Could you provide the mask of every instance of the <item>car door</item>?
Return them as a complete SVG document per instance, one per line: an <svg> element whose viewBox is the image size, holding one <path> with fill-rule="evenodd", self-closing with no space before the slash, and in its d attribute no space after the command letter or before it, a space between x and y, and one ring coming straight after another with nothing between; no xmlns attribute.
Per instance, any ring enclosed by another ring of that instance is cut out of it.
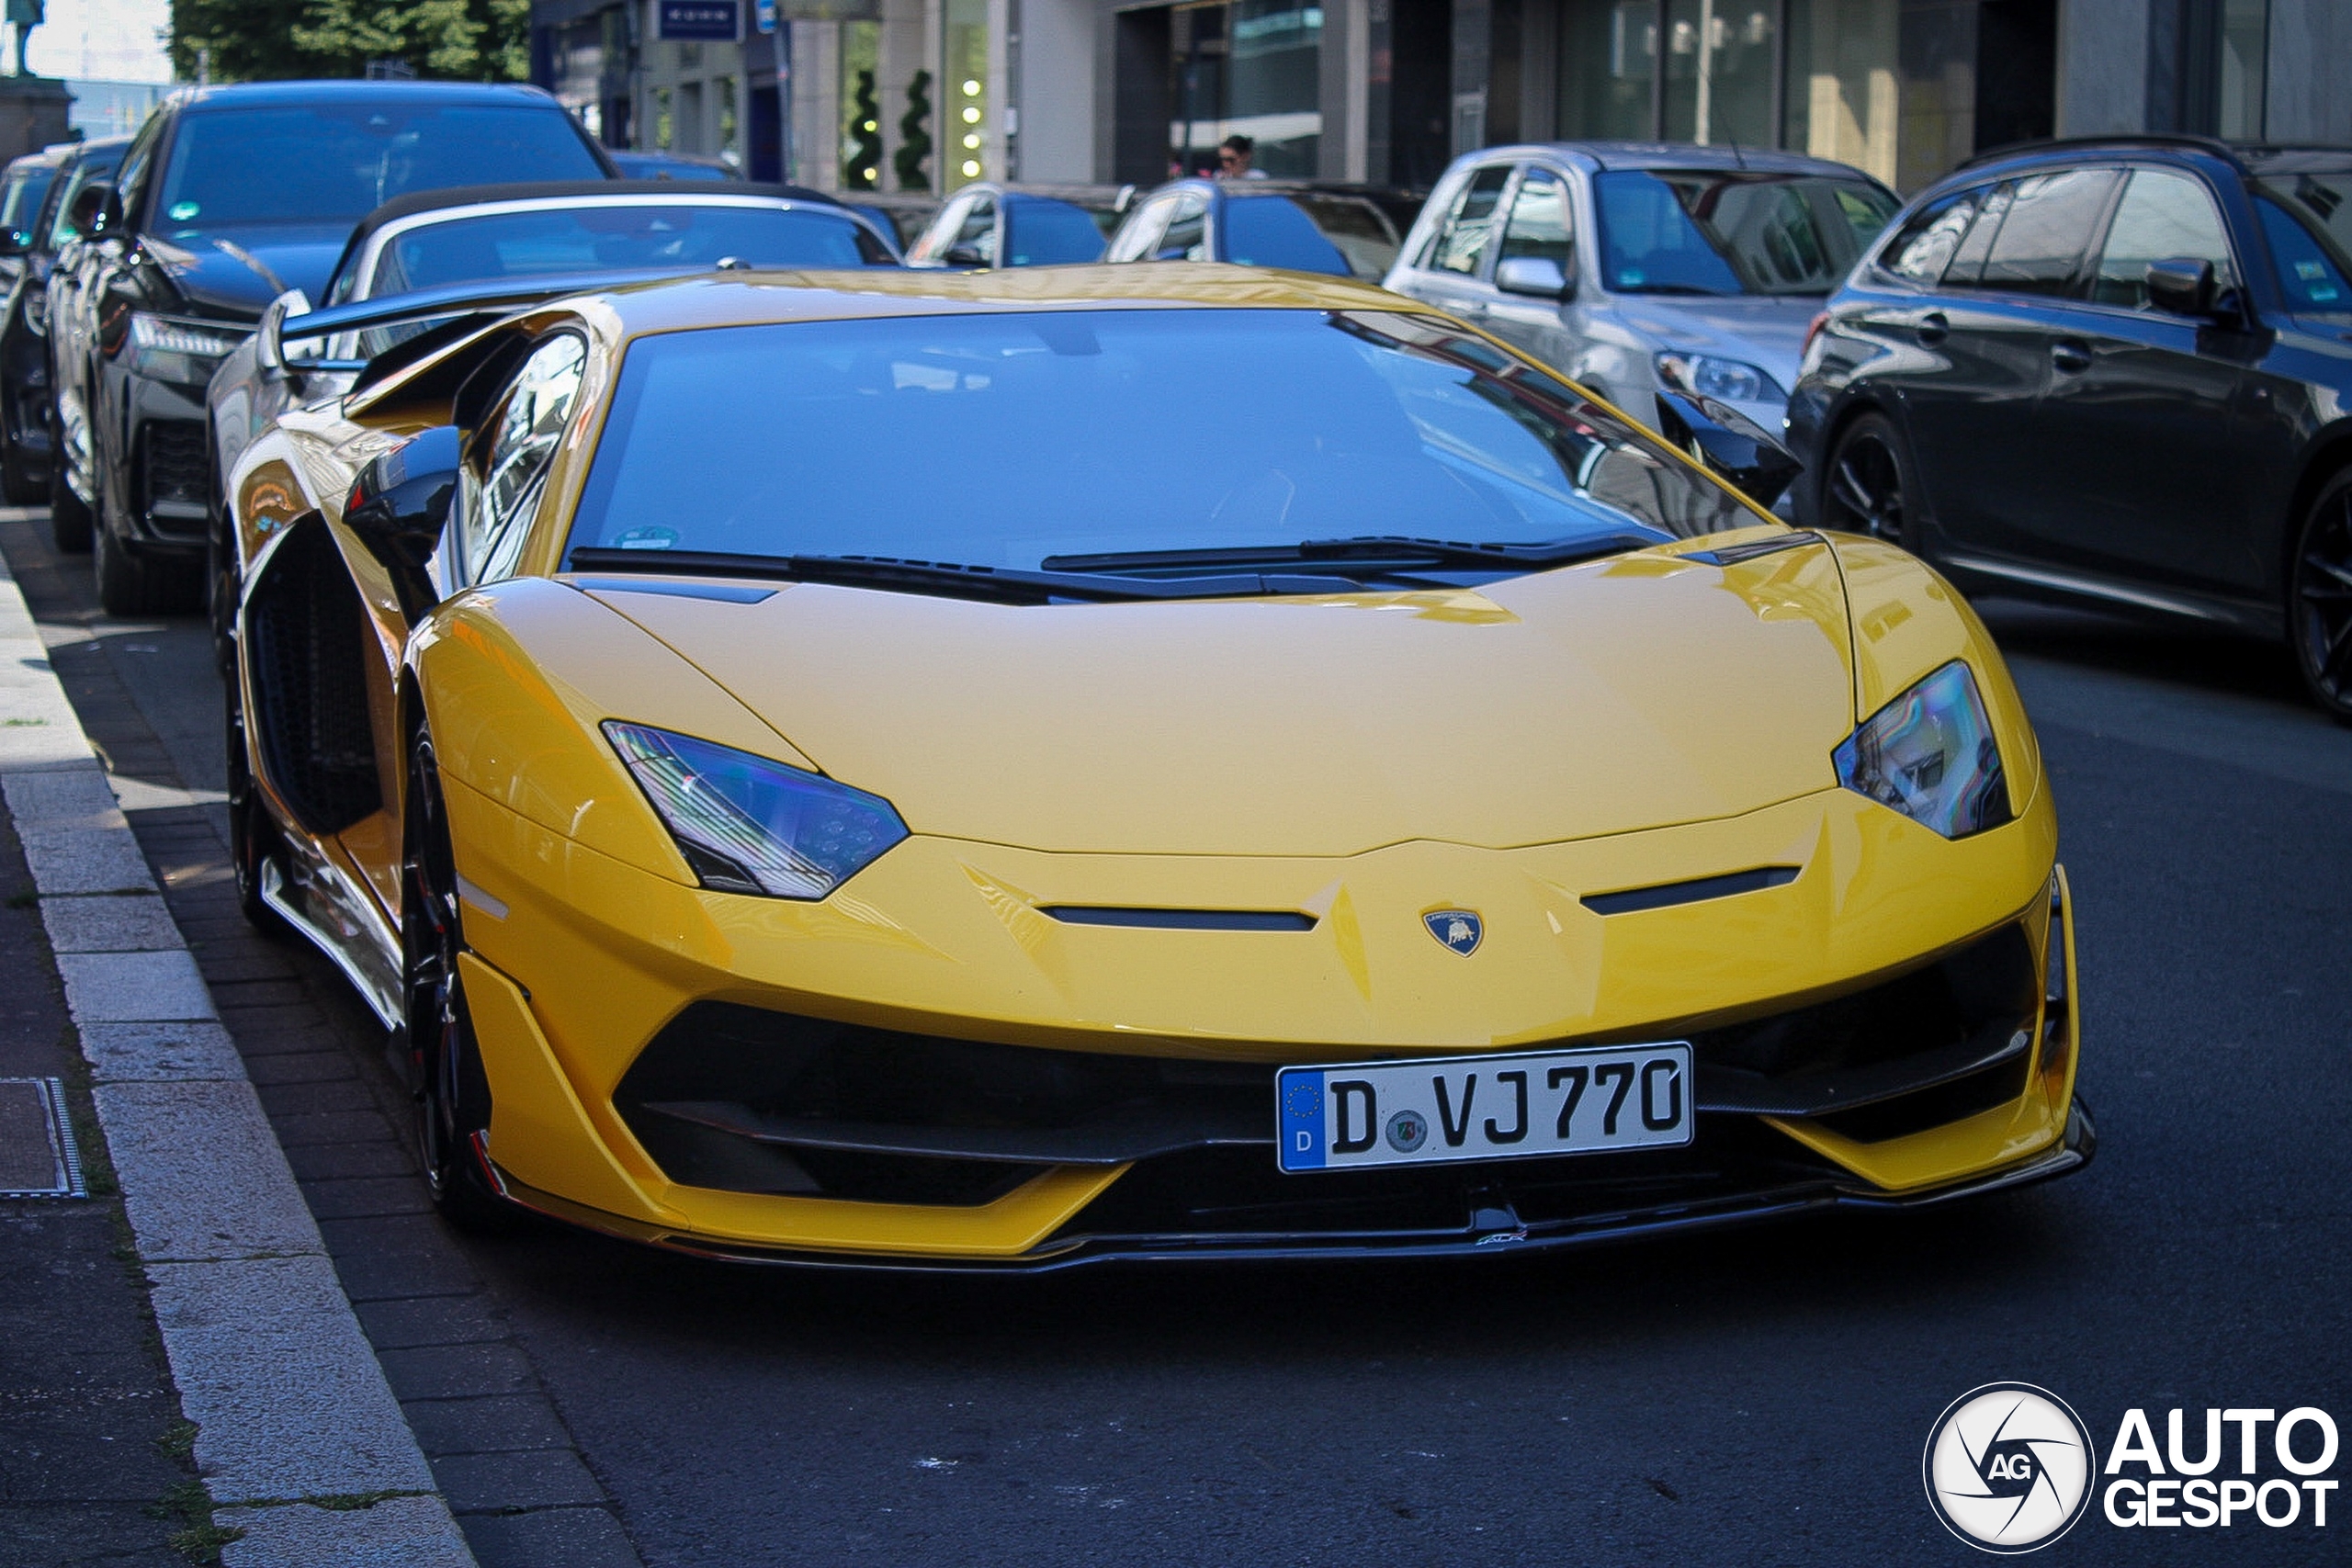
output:
<svg viewBox="0 0 2352 1568"><path fill-rule="evenodd" d="M1443 217L1432 228L1419 254L1411 256L1390 286L1399 291L1473 321L1483 321L1491 298L1485 284L1501 222L1504 197L1517 165L1506 161L1478 166L1455 188Z"/></svg>
<svg viewBox="0 0 2352 1568"><path fill-rule="evenodd" d="M1521 257L1550 260L1573 282L1577 273L1570 183L1557 171L1537 164L1526 166L1510 197L1494 264ZM1515 294L1490 288L1486 296L1487 330L1548 365L1566 370L1577 348L1560 299Z"/></svg>
<svg viewBox="0 0 2352 1568"><path fill-rule="evenodd" d="M2268 493L2256 468L2262 457L2245 440L2267 339L2223 314L2199 320L2167 313L2151 305L2143 279L2150 262L2183 256L2210 262L2222 292L2241 288L2245 276L2213 196L2195 175L2179 167L2132 168L2100 245L2084 295L2053 311L2052 373L2034 424L2042 457L2026 523L2035 540L2057 559L2151 581L2253 592L2267 591L2271 569L2249 548L2249 499Z"/></svg>
<svg viewBox="0 0 2352 1568"><path fill-rule="evenodd" d="M1945 541L1960 551L2019 552L2029 547L2025 524L2055 456L2034 423L2050 371L2052 303L2072 288L2119 175L2112 169L2068 169L2023 176L1985 191L1933 295L1917 302L1904 325L1924 354L1917 368L1902 378L1905 421L1918 482Z"/></svg>

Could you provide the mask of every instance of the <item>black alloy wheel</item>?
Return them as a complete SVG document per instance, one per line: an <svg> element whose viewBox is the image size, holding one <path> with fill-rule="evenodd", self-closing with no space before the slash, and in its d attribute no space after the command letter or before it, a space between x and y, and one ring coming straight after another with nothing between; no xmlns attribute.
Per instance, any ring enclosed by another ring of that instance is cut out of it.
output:
<svg viewBox="0 0 2352 1568"><path fill-rule="evenodd" d="M420 724L411 748L403 838L401 934L403 955L403 1045L414 1099L418 1156L436 1212L459 1229L479 1234L513 1229L518 1212L496 1194L475 1150L473 1134L489 1125L489 1091L463 991L458 957L465 951L452 848L430 735Z"/></svg>
<svg viewBox="0 0 2352 1568"><path fill-rule="evenodd" d="M87 553L93 548L93 518L90 509L72 489L67 477L68 463L61 434L52 421L52 452L48 486L51 539L55 548L65 555Z"/></svg>
<svg viewBox="0 0 2352 1568"><path fill-rule="evenodd" d="M1822 525L1829 528L1860 534L1909 549L1916 534L1908 510L1911 489L1899 439L1890 421L1879 413L1864 413L1842 431L1823 477L1821 499Z"/></svg>
<svg viewBox="0 0 2352 1568"><path fill-rule="evenodd" d="M286 929L283 918L263 898L263 867L277 859L281 877L285 873L277 828L252 777L241 695L233 669L228 672L225 700L225 776L232 870L239 908L244 919L264 935L279 936Z"/></svg>
<svg viewBox="0 0 2352 1568"><path fill-rule="evenodd" d="M2352 724L2352 470L2346 470L2325 485L2301 522L2290 572L2287 613L2288 636L2301 672L2314 700L2341 722Z"/></svg>

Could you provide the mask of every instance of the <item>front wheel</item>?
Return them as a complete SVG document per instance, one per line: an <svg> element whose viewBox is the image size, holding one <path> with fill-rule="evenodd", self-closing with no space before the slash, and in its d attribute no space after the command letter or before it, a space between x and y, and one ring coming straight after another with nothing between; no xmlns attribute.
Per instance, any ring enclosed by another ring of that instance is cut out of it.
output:
<svg viewBox="0 0 2352 1568"><path fill-rule="evenodd" d="M1890 419L1871 412L1861 415L1841 431L1822 477L1819 502L1822 526L1863 535L1907 548L1916 548L1916 494L1899 437Z"/></svg>
<svg viewBox="0 0 2352 1568"><path fill-rule="evenodd" d="M93 545L93 518L89 506L75 494L67 479L67 460L61 443L53 439L48 491L51 513L51 543L62 554L79 554L90 551Z"/></svg>
<svg viewBox="0 0 2352 1568"><path fill-rule="evenodd" d="M514 1228L519 1212L496 1193L476 1147L475 1134L488 1128L491 1095L463 991L458 958L464 949L452 845L430 735L420 725L411 747L408 796L404 814L402 896L403 1032L414 1100L417 1149L429 1196L437 1213L460 1230L492 1234Z"/></svg>
<svg viewBox="0 0 2352 1568"><path fill-rule="evenodd" d="M2352 724L2352 469L2330 479L2301 520L2289 577L2286 629L2299 669L2313 699L2340 722Z"/></svg>
<svg viewBox="0 0 2352 1568"><path fill-rule="evenodd" d="M234 670L230 671L226 699L225 757L232 864L240 912L252 926L264 934L275 937L286 931L284 920L263 897L265 869L278 856L281 846L277 828L252 779L246 729Z"/></svg>

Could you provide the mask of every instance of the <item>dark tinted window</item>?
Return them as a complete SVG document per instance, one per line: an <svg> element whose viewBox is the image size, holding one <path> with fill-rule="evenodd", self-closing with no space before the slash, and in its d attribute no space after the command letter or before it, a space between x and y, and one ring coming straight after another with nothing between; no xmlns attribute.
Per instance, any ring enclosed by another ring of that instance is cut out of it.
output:
<svg viewBox="0 0 2352 1568"><path fill-rule="evenodd" d="M1880 255L1878 265L1919 287L1932 288L1940 283L1987 192L1981 187L1942 196L1916 210Z"/></svg>
<svg viewBox="0 0 2352 1568"><path fill-rule="evenodd" d="M2075 169L2020 179L1982 269L1981 287L2004 292L2060 295L2072 293L2081 274L2084 255L2098 229L2119 174L2111 169Z"/></svg>
<svg viewBox="0 0 2352 1568"><path fill-rule="evenodd" d="M1650 526L1662 537L1728 527L1753 514L1641 432L1568 387L1438 319L1376 312L1191 309L890 318L707 329L647 336L631 344L571 534L574 545L759 554L848 553L1025 569L1064 553L1288 544L1335 535L1385 534L1533 543ZM1217 439L1195 440L1187 411L1213 413Z"/></svg>
<svg viewBox="0 0 2352 1568"><path fill-rule="evenodd" d="M1308 213L1286 197L1227 197L1221 216L1224 246L1228 261L1238 264L1351 276L1351 266L1337 247L1322 234Z"/></svg>
<svg viewBox="0 0 2352 1568"><path fill-rule="evenodd" d="M1004 221L1008 254L1001 265L1015 266L1091 263L1102 257L1105 240L1092 215L1075 205L1053 198L1006 197Z"/></svg>
<svg viewBox="0 0 2352 1568"><path fill-rule="evenodd" d="M1940 282L1947 287L1974 287L1980 280L1984 264L2014 196L2014 185L2005 183L1984 195L1973 220L1959 241Z"/></svg>
<svg viewBox="0 0 2352 1568"><path fill-rule="evenodd" d="M486 177L508 181L597 179L605 173L564 112L553 107L450 106L390 99L379 102L201 111L185 116L174 139L160 196L148 221L158 230L270 220L351 221L401 194L481 183Z"/></svg>
<svg viewBox="0 0 2352 1568"><path fill-rule="evenodd" d="M2163 259L2191 258L2213 263L2219 288L2233 287L2237 277L2222 220L2210 196L2195 177L2169 170L2134 170L2102 244L2093 284L2093 297L2099 301L2142 309L2150 308L2144 279L2148 265Z"/></svg>
<svg viewBox="0 0 2352 1568"><path fill-rule="evenodd" d="M2333 235L2322 225L2306 226L2288 207L2267 193L2256 197L2256 206L2277 265L2280 285L2293 310L2329 313L2352 312L2352 281L2346 281L2352 265ZM2352 186L2352 178L2337 176L2338 186ZM2310 203L2299 199L2295 206L2310 212ZM2341 206L2342 197L2338 195L2331 211Z"/></svg>
<svg viewBox="0 0 2352 1568"><path fill-rule="evenodd" d="M1606 287L1617 292L1690 294L1826 294L1840 280L1896 209L1893 197L1866 182L1815 176L1707 172L1616 171L1599 175L1594 185Z"/></svg>
<svg viewBox="0 0 2352 1568"><path fill-rule="evenodd" d="M76 165L70 176L52 186L50 199L44 204L43 217L46 234L40 248L53 253L76 235L69 218L73 198L89 184L111 178L127 148L119 145L86 154Z"/></svg>
<svg viewBox="0 0 2352 1568"><path fill-rule="evenodd" d="M488 278L649 267L709 265L732 255L754 266L827 268L893 265L883 245L845 213L801 209L664 206L602 207L493 214L425 225L392 238L379 255L369 292L374 296Z"/></svg>
<svg viewBox="0 0 2352 1568"><path fill-rule="evenodd" d="M52 165L38 164L10 171L0 191L0 230L29 231L33 227L43 199L57 172Z"/></svg>
<svg viewBox="0 0 2352 1568"><path fill-rule="evenodd" d="M1351 196L1319 193L1295 193L1288 197L1309 215L1320 233L1339 250L1356 276L1374 281L1384 277L1395 261L1399 246L1398 233L1380 209L1368 200Z"/></svg>

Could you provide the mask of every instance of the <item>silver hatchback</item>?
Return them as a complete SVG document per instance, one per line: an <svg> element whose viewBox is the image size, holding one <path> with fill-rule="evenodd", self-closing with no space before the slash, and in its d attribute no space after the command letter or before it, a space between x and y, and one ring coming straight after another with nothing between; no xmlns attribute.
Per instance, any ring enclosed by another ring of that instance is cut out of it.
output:
<svg viewBox="0 0 2352 1568"><path fill-rule="evenodd" d="M1728 403L1778 437L1811 320L1900 204L1896 196L1865 174L1843 164L1792 153L1690 145L1589 141L1483 149L1455 161L1434 188L1385 285L1481 325L1650 423L1659 389L1702 393Z"/></svg>

